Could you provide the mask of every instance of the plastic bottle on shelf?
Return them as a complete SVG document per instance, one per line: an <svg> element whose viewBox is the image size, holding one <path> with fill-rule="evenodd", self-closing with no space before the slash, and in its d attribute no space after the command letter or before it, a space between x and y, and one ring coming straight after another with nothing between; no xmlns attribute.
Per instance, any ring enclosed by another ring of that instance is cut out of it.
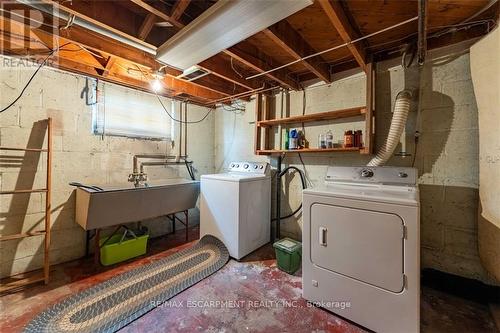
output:
<svg viewBox="0 0 500 333"><path fill-rule="evenodd" d="M284 139L284 149L287 150L289 149L289 129L287 129L285 130Z"/></svg>
<svg viewBox="0 0 500 333"><path fill-rule="evenodd" d="M333 148L333 134L331 130L328 130L326 134L326 148L330 148L329 149Z"/></svg>
<svg viewBox="0 0 500 333"><path fill-rule="evenodd" d="M298 132L296 129L292 129L289 134L289 145L288 149L293 150L298 148Z"/></svg>
<svg viewBox="0 0 500 333"><path fill-rule="evenodd" d="M326 138L325 134L320 134L318 138L318 148L323 149L324 149L328 146L326 146Z"/></svg>

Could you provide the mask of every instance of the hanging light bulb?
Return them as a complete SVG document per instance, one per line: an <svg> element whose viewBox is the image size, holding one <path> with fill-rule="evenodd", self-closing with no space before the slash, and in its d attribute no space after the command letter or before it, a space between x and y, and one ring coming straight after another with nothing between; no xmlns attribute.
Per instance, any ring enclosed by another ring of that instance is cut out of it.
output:
<svg viewBox="0 0 500 333"><path fill-rule="evenodd" d="M159 70L153 74L153 80L150 84L153 91L156 93L160 92L163 88L162 80L164 77L163 73Z"/></svg>
<svg viewBox="0 0 500 333"><path fill-rule="evenodd" d="M151 83L151 87L155 93L157 93L161 91L163 87L161 81L157 78L155 78Z"/></svg>

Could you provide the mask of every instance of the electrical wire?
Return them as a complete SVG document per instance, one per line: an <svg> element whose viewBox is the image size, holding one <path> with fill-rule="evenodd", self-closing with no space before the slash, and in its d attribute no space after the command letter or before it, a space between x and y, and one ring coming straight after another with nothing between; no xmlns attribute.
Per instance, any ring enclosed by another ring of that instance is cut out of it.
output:
<svg viewBox="0 0 500 333"><path fill-rule="evenodd" d="M242 78L243 78L243 75L238 72L235 67L233 63L233 57L229 58L231 59L230 61L231 67L236 74Z"/></svg>
<svg viewBox="0 0 500 333"><path fill-rule="evenodd" d="M160 104L166 113L172 121L183 124L193 124L200 123L205 120L214 109L212 108L210 108L208 112L200 119L195 121L185 121L174 118L167 109L161 100L159 95L155 92L155 96L156 96Z"/></svg>
<svg viewBox="0 0 500 333"><path fill-rule="evenodd" d="M28 81L23 88L18 96L10 103L5 107L0 110L0 114L4 112L13 106L23 95L26 90L29 86L40 70L52 56L62 48L71 43L67 43L63 45L52 50L38 67L34 73L31 76Z"/></svg>

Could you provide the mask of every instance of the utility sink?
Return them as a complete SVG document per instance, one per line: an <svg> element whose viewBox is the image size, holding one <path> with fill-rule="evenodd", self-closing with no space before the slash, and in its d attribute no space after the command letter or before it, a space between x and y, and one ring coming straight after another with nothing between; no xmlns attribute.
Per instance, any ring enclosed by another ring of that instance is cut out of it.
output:
<svg viewBox="0 0 500 333"><path fill-rule="evenodd" d="M102 190L97 190L79 187L76 191L76 222L86 230L101 228L138 221L183 211L196 207L199 191L199 181L195 181L183 179L171 179L163 181L153 182L137 187L130 183L99 186Z"/></svg>

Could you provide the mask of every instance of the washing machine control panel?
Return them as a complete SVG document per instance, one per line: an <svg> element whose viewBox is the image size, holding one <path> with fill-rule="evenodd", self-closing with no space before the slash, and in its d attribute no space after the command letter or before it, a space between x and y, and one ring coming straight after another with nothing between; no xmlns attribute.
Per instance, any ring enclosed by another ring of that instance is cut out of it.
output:
<svg viewBox="0 0 500 333"><path fill-rule="evenodd" d="M269 164L265 162L231 162L229 165L229 172L238 172L253 173L266 175L269 171Z"/></svg>
<svg viewBox="0 0 500 333"><path fill-rule="evenodd" d="M371 167L367 166L357 167L341 167L333 166L328 168L326 178L327 182L365 183L388 184L411 185L416 185L417 177L417 171L415 168L403 167Z"/></svg>

